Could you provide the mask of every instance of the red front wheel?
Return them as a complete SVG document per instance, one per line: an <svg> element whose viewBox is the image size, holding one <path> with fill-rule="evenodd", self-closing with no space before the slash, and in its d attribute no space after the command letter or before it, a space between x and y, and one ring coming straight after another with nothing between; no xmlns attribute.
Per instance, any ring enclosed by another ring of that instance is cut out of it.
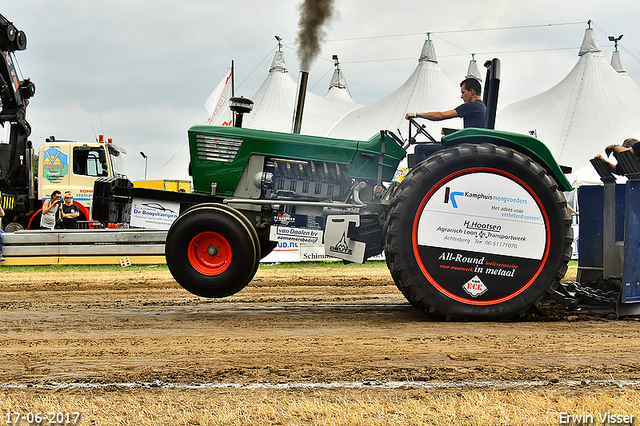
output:
<svg viewBox="0 0 640 426"><path fill-rule="evenodd" d="M217 298L229 296L243 289L253 278L259 264L260 254L260 246L258 236L254 228L244 216L236 210L223 205L207 204L194 207L181 215L173 224L168 233L165 248L166 261L170 271L178 283L193 294L205 297Z"/></svg>

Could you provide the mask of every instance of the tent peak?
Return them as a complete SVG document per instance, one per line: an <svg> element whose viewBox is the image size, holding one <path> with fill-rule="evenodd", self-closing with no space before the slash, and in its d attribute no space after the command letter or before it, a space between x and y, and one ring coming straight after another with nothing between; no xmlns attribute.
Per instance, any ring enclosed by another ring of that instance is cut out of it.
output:
<svg viewBox="0 0 640 426"><path fill-rule="evenodd" d="M611 66L619 73L625 73L627 72L622 61L619 50L615 50L612 55L611 62Z"/></svg>
<svg viewBox="0 0 640 426"><path fill-rule="evenodd" d="M424 43L419 60L419 62L429 62L438 63L432 39L426 39Z"/></svg>
<svg viewBox="0 0 640 426"><path fill-rule="evenodd" d="M279 50L275 52L274 58L272 62L271 66L269 70L269 73L276 72L287 73L287 69L286 64L284 58L284 52Z"/></svg>
<svg viewBox="0 0 640 426"><path fill-rule="evenodd" d="M343 75L341 70L339 69L335 69L332 78L330 82L329 89L330 90L334 88L346 90L346 82Z"/></svg>
<svg viewBox="0 0 640 426"><path fill-rule="evenodd" d="M339 60L337 55L333 55L334 65L335 69L329 86L329 92L333 88L342 89L346 89L346 82L343 75L342 71L340 68Z"/></svg>
<svg viewBox="0 0 640 426"><path fill-rule="evenodd" d="M585 33L579 53L579 57L587 53L592 53L601 52L601 50L595 39L594 29L588 28Z"/></svg>
<svg viewBox="0 0 640 426"><path fill-rule="evenodd" d="M476 60L475 59L475 54L472 54L472 58L470 61L465 78L474 78L481 82L483 81L482 79L482 75Z"/></svg>

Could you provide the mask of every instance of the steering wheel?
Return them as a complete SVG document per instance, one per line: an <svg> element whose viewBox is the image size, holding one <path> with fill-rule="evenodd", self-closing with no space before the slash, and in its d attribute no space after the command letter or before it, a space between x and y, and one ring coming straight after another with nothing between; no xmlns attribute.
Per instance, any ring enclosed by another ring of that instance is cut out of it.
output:
<svg viewBox="0 0 640 426"><path fill-rule="evenodd" d="M421 133L431 141L431 142L436 143L438 142L432 136L426 129L426 125L418 123L413 117L409 117L411 118L408 118L409 122L409 139L410 143L415 143L415 137L411 137L411 130L412 126L415 126L416 130L416 136L419 131Z"/></svg>

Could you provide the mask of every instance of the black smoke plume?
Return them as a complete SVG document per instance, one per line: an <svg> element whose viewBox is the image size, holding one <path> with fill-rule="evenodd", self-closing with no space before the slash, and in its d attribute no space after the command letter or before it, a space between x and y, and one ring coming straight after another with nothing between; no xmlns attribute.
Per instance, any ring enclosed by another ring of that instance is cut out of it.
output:
<svg viewBox="0 0 640 426"><path fill-rule="evenodd" d="M300 69L304 71L308 71L312 62L320 51L320 44L325 34L322 28L323 24L333 15L333 0L304 0L300 7L301 12L298 25L299 29L298 36L298 53L301 60Z"/></svg>

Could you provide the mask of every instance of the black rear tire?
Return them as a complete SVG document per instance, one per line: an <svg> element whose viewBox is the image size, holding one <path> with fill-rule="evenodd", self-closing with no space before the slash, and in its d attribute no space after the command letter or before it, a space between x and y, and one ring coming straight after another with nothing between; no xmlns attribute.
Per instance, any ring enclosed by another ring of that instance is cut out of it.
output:
<svg viewBox="0 0 640 426"><path fill-rule="evenodd" d="M385 230L385 251L391 274L398 287L411 304L430 314L456 320L499 320L523 317L557 288L570 260L572 235L570 215L565 200L556 183L541 166L516 150L489 144L461 144L436 153L410 171L396 191L390 207Z"/></svg>
<svg viewBox="0 0 640 426"><path fill-rule="evenodd" d="M207 298L220 298L234 294L243 289L253 278L258 267L260 258L260 246L257 233L246 217L236 210L227 206L218 204L202 204L187 210L174 221L167 235L165 253L168 268L178 283L191 293Z"/></svg>

